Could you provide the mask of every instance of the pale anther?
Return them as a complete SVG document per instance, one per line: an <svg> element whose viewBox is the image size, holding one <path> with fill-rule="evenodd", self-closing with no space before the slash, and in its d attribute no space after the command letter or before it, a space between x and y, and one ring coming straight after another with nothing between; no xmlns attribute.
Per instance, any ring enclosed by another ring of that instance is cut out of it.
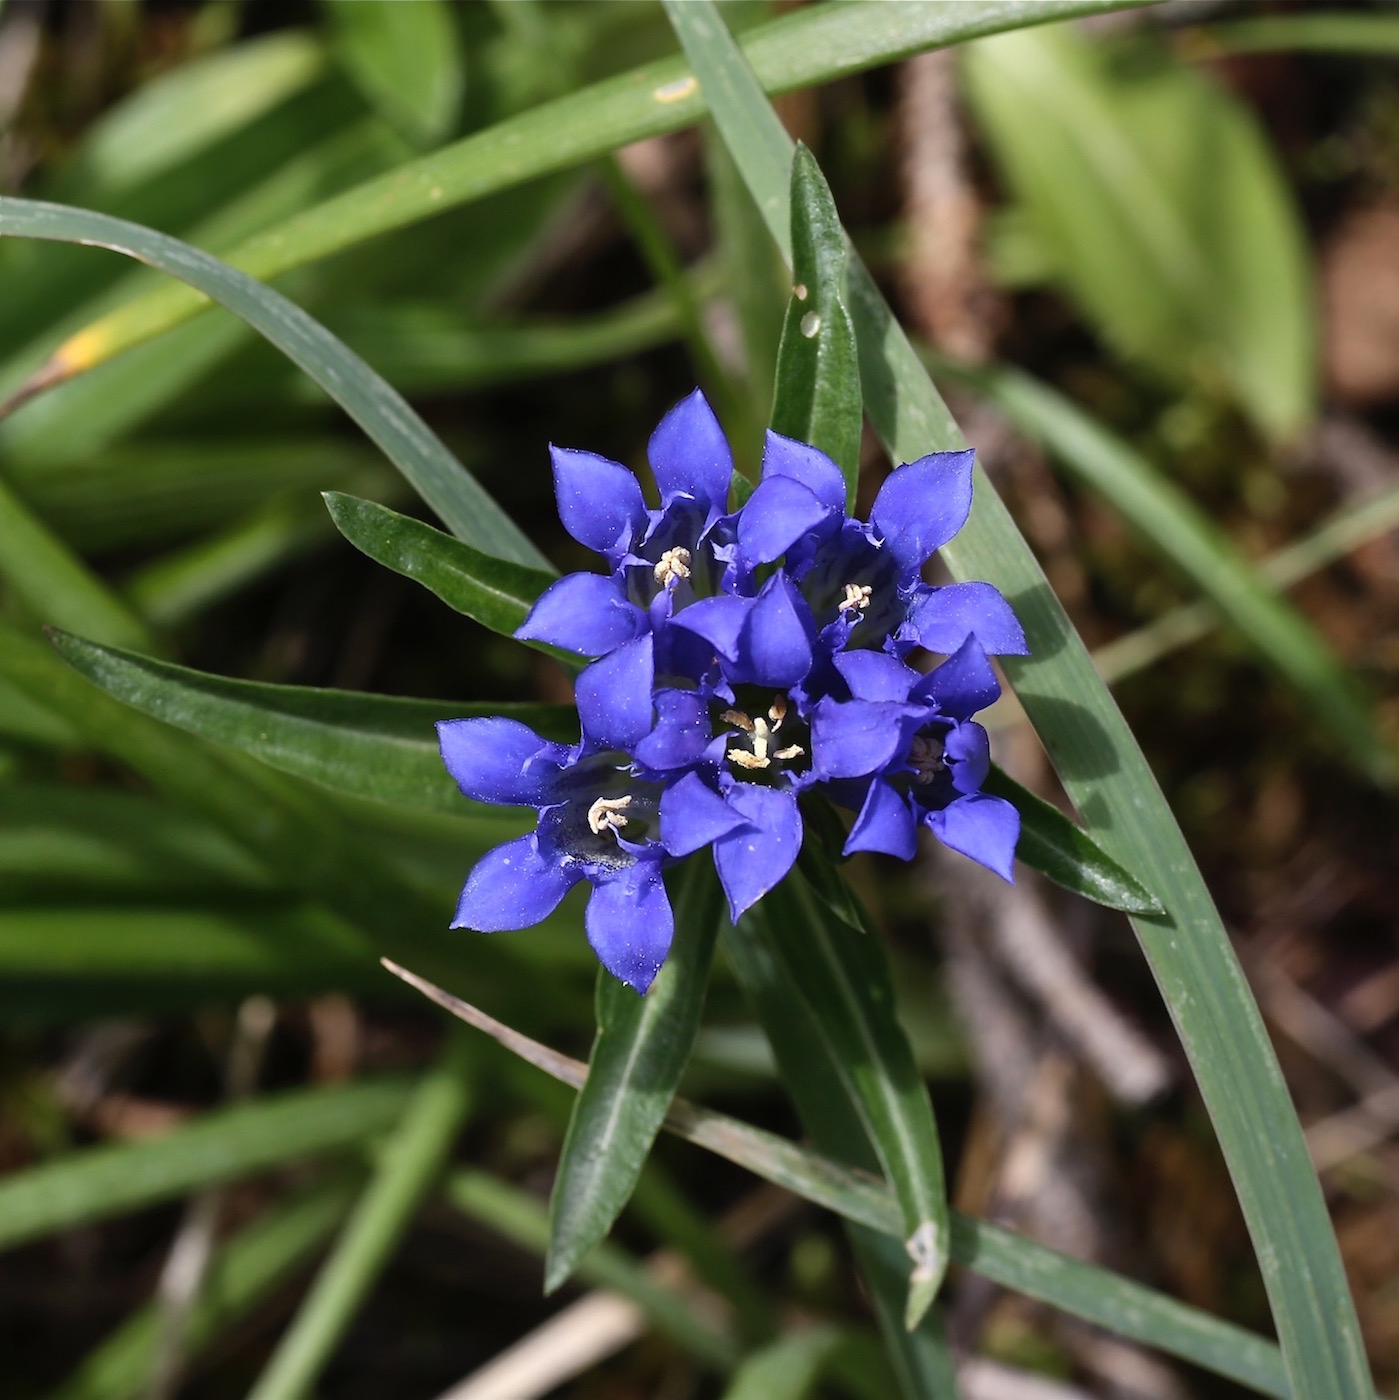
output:
<svg viewBox="0 0 1399 1400"><path fill-rule="evenodd" d="M780 728L787 715L788 705L784 696L776 695L767 713L772 723L773 732Z"/></svg>
<svg viewBox="0 0 1399 1400"><path fill-rule="evenodd" d="M689 549L679 546L665 550L653 569L655 581L665 587L674 580L683 580L691 577L690 563L692 557Z"/></svg>
<svg viewBox="0 0 1399 1400"><path fill-rule="evenodd" d="M593 803L588 812L588 824L593 834L602 835L608 830L617 831L629 823L623 813L632 801L630 794L615 798L600 797Z"/></svg>
<svg viewBox="0 0 1399 1400"><path fill-rule="evenodd" d="M754 723L746 714L737 710L731 709L724 712L722 718L725 723L734 725L748 733L754 733Z"/></svg>
<svg viewBox="0 0 1399 1400"><path fill-rule="evenodd" d="M767 768L770 764L768 746L771 732L767 721L761 718L752 719L738 711L728 711L723 718L752 734L752 751L736 748L728 749L726 756L741 767L752 769Z"/></svg>
<svg viewBox="0 0 1399 1400"><path fill-rule="evenodd" d="M794 744L775 752L774 757L781 761L788 761L804 754L805 750L802 746Z"/></svg>
<svg viewBox="0 0 1399 1400"><path fill-rule="evenodd" d="M844 596L838 610L844 612L852 610L864 611L870 604L872 593L872 586L849 583L844 586Z"/></svg>
<svg viewBox="0 0 1399 1400"><path fill-rule="evenodd" d="M910 747L909 759L918 782L930 782L944 767L942 744L934 738L919 736L914 738Z"/></svg>

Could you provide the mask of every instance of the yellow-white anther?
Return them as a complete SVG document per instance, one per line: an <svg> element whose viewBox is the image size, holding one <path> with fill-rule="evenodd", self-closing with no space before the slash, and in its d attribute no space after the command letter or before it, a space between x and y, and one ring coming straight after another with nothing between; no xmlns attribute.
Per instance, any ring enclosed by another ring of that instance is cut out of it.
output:
<svg viewBox="0 0 1399 1400"><path fill-rule="evenodd" d="M628 824L624 811L632 801L630 794L615 798L600 797L593 803L588 812L588 824L593 834L602 835L609 830L616 832Z"/></svg>
<svg viewBox="0 0 1399 1400"><path fill-rule="evenodd" d="M944 768L943 745L936 739L924 736L919 736L914 738L910 747L909 760L918 782L929 782Z"/></svg>
<svg viewBox="0 0 1399 1400"><path fill-rule="evenodd" d="M741 711L729 710L722 716L725 722L732 724L751 735L751 750L735 747L727 750L726 756L740 767L751 769L762 769L770 766L768 748L771 732L768 722L761 717L751 718Z"/></svg>
<svg viewBox="0 0 1399 1400"><path fill-rule="evenodd" d="M780 728L787 715L788 709L786 698L780 695L775 695L768 712L768 716L774 732Z"/></svg>
<svg viewBox="0 0 1399 1400"><path fill-rule="evenodd" d="M804 754L805 750L802 746L794 744L775 752L773 756L780 761L788 761Z"/></svg>
<svg viewBox="0 0 1399 1400"><path fill-rule="evenodd" d="M655 565L653 571L656 582L663 586L667 586L674 580L683 580L691 577L690 561L692 557L690 551L679 545L666 550Z"/></svg>
<svg viewBox="0 0 1399 1400"><path fill-rule="evenodd" d="M872 593L872 586L847 583L844 587L844 597L839 606L839 612L854 611L864 611L870 604Z"/></svg>

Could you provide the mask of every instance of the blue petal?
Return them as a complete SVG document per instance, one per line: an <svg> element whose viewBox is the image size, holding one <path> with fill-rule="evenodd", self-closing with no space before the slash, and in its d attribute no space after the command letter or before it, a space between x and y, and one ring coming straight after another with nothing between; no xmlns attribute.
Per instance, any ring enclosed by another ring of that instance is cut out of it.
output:
<svg viewBox="0 0 1399 1400"><path fill-rule="evenodd" d="M895 657L865 647L857 650L842 652L834 657L834 665L847 683L854 699L868 701L906 701L920 675Z"/></svg>
<svg viewBox="0 0 1399 1400"><path fill-rule="evenodd" d="M552 913L569 889L582 877L576 867L547 859L538 852L536 837L531 833L489 851L473 868L461 893L453 928L467 928L487 932L525 928L537 923Z"/></svg>
<svg viewBox="0 0 1399 1400"><path fill-rule="evenodd" d="M443 763L466 796L484 803L541 806L559 767L568 760L568 748L546 741L521 722L497 717L442 721L436 726Z"/></svg>
<svg viewBox="0 0 1399 1400"><path fill-rule="evenodd" d="M642 995L647 991L664 962L673 938L673 916L657 860L639 860L596 885L588 903L585 916L585 927L589 942L607 971Z"/></svg>
<svg viewBox="0 0 1399 1400"><path fill-rule="evenodd" d="M921 646L933 652L950 654L960 648L968 636L975 636L988 655L1028 655L1028 648L1022 627L1007 602L993 585L982 582L970 582L927 589L910 608L908 622Z"/></svg>
<svg viewBox="0 0 1399 1400"><path fill-rule="evenodd" d="M762 481L780 477L795 479L810 490L828 510L843 513L846 499L846 483L839 467L825 454L815 447L770 431L766 433L762 471Z"/></svg>
<svg viewBox="0 0 1399 1400"><path fill-rule="evenodd" d="M959 793L972 794L979 792L990 770L990 756L989 739L982 725L969 721L954 726L944 737L944 753L953 785Z"/></svg>
<svg viewBox="0 0 1399 1400"><path fill-rule="evenodd" d="M905 571L916 571L928 557L956 534L969 514L972 497L973 450L968 449L960 452L934 453L895 469L880 488L871 513L871 521L889 549Z"/></svg>
<svg viewBox="0 0 1399 1400"><path fill-rule="evenodd" d="M585 669L575 682L575 698L584 735L603 746L627 748L643 739L653 729L653 639L649 633L624 645Z"/></svg>
<svg viewBox="0 0 1399 1400"><path fill-rule="evenodd" d="M910 861L916 853L917 822L906 798L885 781L877 779L871 783L864 803L845 844L843 853L847 856L859 851L881 852Z"/></svg>
<svg viewBox="0 0 1399 1400"><path fill-rule="evenodd" d="M723 594L699 600L677 612L673 620L674 626L688 631L706 640L721 658L731 662L737 658L744 624L753 608L756 600Z"/></svg>
<svg viewBox="0 0 1399 1400"><path fill-rule="evenodd" d="M657 718L655 728L631 750L633 758L645 768L657 771L682 769L700 761L713 737L707 703L698 692L666 688L655 691L654 700Z"/></svg>
<svg viewBox="0 0 1399 1400"><path fill-rule="evenodd" d="M808 605L780 570L765 585L753 603L740 634L736 681L786 688L801 680L811 668L815 628Z"/></svg>
<svg viewBox="0 0 1399 1400"><path fill-rule="evenodd" d="M648 447L648 458L664 503L668 504L676 495L687 495L721 512L726 509L731 478L734 470L731 452L719 422L701 391L697 389L667 413L651 437Z"/></svg>
<svg viewBox="0 0 1399 1400"><path fill-rule="evenodd" d="M812 715L811 728L813 770L823 779L860 777L883 771L903 757L914 728L924 711L900 703L861 701L838 702L827 698L818 703Z"/></svg>
<svg viewBox="0 0 1399 1400"><path fill-rule="evenodd" d="M920 681L915 691L915 699L925 699L937 705L943 714L960 719L967 719L996 700L1001 693L999 684L983 649L975 637L969 637L957 651Z"/></svg>
<svg viewBox="0 0 1399 1400"><path fill-rule="evenodd" d="M796 541L826 520L832 513L807 486L793 478L779 475L763 479L737 514L738 558L749 569L779 559Z"/></svg>
<svg viewBox="0 0 1399 1400"><path fill-rule="evenodd" d="M1020 816L1015 807L1005 800L987 795L967 795L959 798L943 810L931 812L924 818L925 822L944 845L967 856L990 869L1008 882L1013 884L1013 860L1020 827Z"/></svg>
<svg viewBox="0 0 1399 1400"><path fill-rule="evenodd" d="M622 465L593 453L550 446L556 496L561 521L568 533L585 546L605 555L616 555L644 533L648 518L638 479Z"/></svg>
<svg viewBox="0 0 1399 1400"><path fill-rule="evenodd" d="M730 906L732 920L736 923L744 911L780 882L796 860L802 842L802 821L795 796L788 791L739 782L730 789L726 800L746 821L745 825L718 840L714 846L714 861Z"/></svg>
<svg viewBox="0 0 1399 1400"><path fill-rule="evenodd" d="M559 579L542 594L523 623L514 634L518 639L540 641L583 655L602 656L634 638L646 627L646 614L628 600L613 578L591 573L574 573Z"/></svg>
<svg viewBox="0 0 1399 1400"><path fill-rule="evenodd" d="M660 801L660 840L670 855L680 858L709 845L747 824L746 819L712 789L695 773L689 773L664 791Z"/></svg>

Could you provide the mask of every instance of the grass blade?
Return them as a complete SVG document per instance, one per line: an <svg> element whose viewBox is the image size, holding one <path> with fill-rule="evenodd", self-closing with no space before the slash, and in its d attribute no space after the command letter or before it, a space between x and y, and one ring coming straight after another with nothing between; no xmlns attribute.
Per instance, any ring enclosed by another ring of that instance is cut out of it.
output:
<svg viewBox="0 0 1399 1400"><path fill-rule="evenodd" d="M535 178L587 162L627 144L695 124L705 113L704 98L682 60L668 60L645 66L541 106L399 168L280 223L239 245L229 256L233 265L263 281L371 238ZM1123 8L1124 0L963 0L954 7L928 3L870 6L852 1L807 8L744 35L743 46L767 90L777 93L838 79L939 46L960 42L1030 23ZM185 287L159 289L94 322L64 344L27 394L81 373L206 309L208 302L194 290Z"/></svg>
<svg viewBox="0 0 1399 1400"><path fill-rule="evenodd" d="M1325 1202L1262 1020L1206 887L1145 759L1033 556L983 474L979 474L971 517L942 555L955 578L994 582L1014 606L1030 640L1030 658L1006 658L1005 668L1077 808L1094 816L1093 830L1113 858L1140 875L1167 907L1164 915L1132 923L1177 1028L1223 1150L1255 1246L1296 1400L1369 1397L1373 1391L1362 1339ZM786 225L785 193L791 144L712 5L669 4L668 14L708 90L717 124L780 245ZM855 258L850 271L851 303L860 351L866 409L894 462L964 446L964 439L863 264ZM733 107L720 103L723 93L742 94Z"/></svg>
<svg viewBox="0 0 1399 1400"><path fill-rule="evenodd" d="M325 1089L288 1092L210 1112L160 1138L86 1149L13 1174L0 1181L0 1248L10 1248L57 1231L103 1220L267 1170L291 1160L341 1150L390 1127L399 1118L410 1092L403 1080L381 1080Z"/></svg>
<svg viewBox="0 0 1399 1400"><path fill-rule="evenodd" d="M1281 1400L1291 1396L1281 1353L1274 1343L1110 1271L1077 1261L1010 1231L952 1210L951 1260L1017 1292ZM892 1192L878 1178L731 1117L676 1098L664 1123L666 1130L879 1235L900 1240L903 1218ZM405 969L385 961L388 970L455 1015L559 1081L581 1089L588 1067L523 1035ZM824 1133L841 1122L858 1130L859 1124L842 1098L823 1091L835 1077L818 1040L807 1038L808 1068L797 1080L808 1085L802 1111L809 1124L825 1120ZM766 978L751 985L772 988L774 1012L788 1017L797 1003L782 994L780 982ZM740 959L763 955L750 940L727 942L741 975L748 976ZM788 1044L796 1045L805 1014Z"/></svg>
<svg viewBox="0 0 1399 1400"><path fill-rule="evenodd" d="M550 737L573 738L577 725L572 707L540 704L505 705L422 700L227 679L105 647L57 632L51 640L61 656L96 685L136 709L187 732L236 749L282 771L355 796L424 810L501 816L501 809L467 802L443 768L433 725L440 719L503 714L531 725Z"/></svg>
<svg viewBox="0 0 1399 1400"><path fill-rule="evenodd" d="M766 918L757 925L769 934L768 946L785 982L803 998L832 1063L901 1203L906 1250L913 1261L904 1323L911 1332L927 1312L945 1273L949 1250L947 1205L940 1144L928 1094L905 1035L895 1016L892 976L875 937L834 916L827 905L815 899L801 876L795 872L765 898Z"/></svg>
<svg viewBox="0 0 1399 1400"><path fill-rule="evenodd" d="M845 300L846 241L828 184L810 152L800 143L792 164L791 183L793 290L786 312L779 348L771 426L774 431L820 448L841 468L847 482L847 507L853 507L859 468L859 451L863 420L854 329Z"/></svg>
<svg viewBox="0 0 1399 1400"><path fill-rule="evenodd" d="M1399 16L1379 12L1319 10L1311 13L1260 15L1185 31L1182 48L1186 56L1208 58L1218 55L1294 50L1316 52L1399 55Z"/></svg>
<svg viewBox="0 0 1399 1400"><path fill-rule="evenodd" d="M569 1123L551 1199L551 1230L545 1277L545 1292L552 1292L568 1279L590 1249L607 1234L631 1195L687 1063L699 1025L722 905L718 881L708 862L692 861L677 881L675 940L653 988L643 997L601 970L597 988L597 1029L587 1081L580 1092Z"/></svg>
<svg viewBox="0 0 1399 1400"><path fill-rule="evenodd" d="M354 419L457 536L516 563L536 566L548 563L392 387L305 312L277 292L235 268L179 240L135 224L96 213L3 196L0 200L0 234L101 246L144 262L198 289L248 323L304 370Z"/></svg>

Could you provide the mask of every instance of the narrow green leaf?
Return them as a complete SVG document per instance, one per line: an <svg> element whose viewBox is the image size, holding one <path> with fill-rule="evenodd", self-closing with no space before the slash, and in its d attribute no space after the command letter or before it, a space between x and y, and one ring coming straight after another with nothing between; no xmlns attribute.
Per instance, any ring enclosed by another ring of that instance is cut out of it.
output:
<svg viewBox="0 0 1399 1400"><path fill-rule="evenodd" d="M353 1195L352 1181L348 1178L312 1188L272 1208L219 1247L182 1335L182 1351L187 1360L195 1360L222 1335L232 1329L293 1276L314 1256L342 1219ZM130 1314L47 1400L134 1400L146 1393L158 1345L160 1320L157 1306L148 1303Z"/></svg>
<svg viewBox="0 0 1399 1400"><path fill-rule="evenodd" d="M855 335L845 298L846 247L844 234L828 184L809 150L799 143L791 167L791 234L794 285L785 316L778 356L771 426L774 431L819 448L840 466L847 482L847 504L853 506L859 469L859 452L863 418Z"/></svg>
<svg viewBox="0 0 1399 1400"><path fill-rule="evenodd" d="M982 790L1011 802L1021 814L1021 829L1016 858L1066 889L1102 905L1131 914L1164 914L1162 902L1110 857L1093 837L1051 804L1013 780L994 764Z"/></svg>
<svg viewBox="0 0 1399 1400"><path fill-rule="evenodd" d="M1221 54L1247 53L1295 50L1317 52L1390 55L1399 54L1399 16L1378 11L1342 11L1329 8L1308 13L1260 15L1186 30L1181 47L1184 56L1212 58Z"/></svg>
<svg viewBox="0 0 1399 1400"><path fill-rule="evenodd" d="M662 1283L617 1246L604 1242L596 1246L578 1265L578 1277L589 1285L620 1293L641 1308L653 1326L714 1369L724 1372L732 1370L738 1360L733 1341L703 1316L680 1293ZM451 1173L444 1186L445 1199L456 1209L531 1252L544 1256L549 1244L550 1230L547 1209L535 1198L484 1173L466 1170Z"/></svg>
<svg viewBox="0 0 1399 1400"><path fill-rule="evenodd" d="M750 1354L733 1378L722 1400L804 1400L816 1392L817 1382L840 1365L842 1354L852 1352L864 1338L828 1324L797 1328ZM863 1374L847 1366L840 1371L841 1381L854 1384L855 1394L876 1397L887 1394L887 1381L880 1375L874 1349L860 1348Z"/></svg>
<svg viewBox="0 0 1399 1400"><path fill-rule="evenodd" d="M1152 1346L1265 1394L1289 1400L1291 1393L1279 1348L1271 1342L1110 1271L1072 1259L1007 1230L955 1211L951 1213L952 1260L988 1279L1131 1340ZM902 1213L889 1187L867 1171L824 1156L754 1126L676 1098L664 1124L666 1130L828 1210L897 1247L902 1234ZM765 1026L776 1028L785 1077L808 1131L817 1142L843 1137L852 1155L871 1163L875 1159L847 1097L829 1092L839 1077L819 1033L799 999L790 997L749 921L724 942L745 992L762 1002ZM580 1088L587 1082L587 1067L515 1031L405 969L386 962L387 969L444 1008L559 1081ZM898 1325L884 1328L886 1340L897 1345L910 1336Z"/></svg>
<svg viewBox="0 0 1399 1400"><path fill-rule="evenodd" d="M237 749L281 770L353 796L427 810L485 815L498 810L466 802L442 766L434 725L444 719L503 714L536 727L548 737L576 738L576 719L571 707L552 705L506 705L423 700L228 679L108 648L66 634L54 633L52 643L67 662L106 691L139 710L187 732Z"/></svg>
<svg viewBox="0 0 1399 1400"><path fill-rule="evenodd" d="M412 162L263 231L231 252L232 265L264 281L387 231L407 226L489 194L596 158L632 142L691 126L705 114L704 100L683 62L673 59L644 66L543 105ZM763 84L774 94L834 80L935 47L964 41L1021 25L1122 8L1125 0L963 0L954 7L926 4L868 5L851 1L804 8L744 35L742 42ZM144 296L91 324L61 348L52 369L62 377L76 374L207 309L208 301L187 287L170 287Z"/></svg>
<svg viewBox="0 0 1399 1400"><path fill-rule="evenodd" d="M896 1018L892 978L882 950L874 937L831 915L795 871L765 898L770 947L789 984L803 998L824 1038L864 1129L898 1195L903 1213L905 1245L913 1264L905 1322L911 1331L926 1313L946 1271L948 1259L948 1216L940 1146L931 1104L906 1037Z"/></svg>
<svg viewBox="0 0 1399 1400"><path fill-rule="evenodd" d="M0 1179L0 1248L10 1248L57 1231L105 1220L192 1192L252 1175L296 1159L344 1149L390 1127L402 1113L410 1087L398 1079L274 1095L209 1113L159 1138L85 1149Z"/></svg>
<svg viewBox="0 0 1399 1400"><path fill-rule="evenodd" d="M1005 668L1030 719L1035 724L1078 811L1092 813L1095 833L1113 859L1137 873L1168 909L1166 916L1134 919L1133 926L1168 1004L1223 1149L1255 1246L1296 1397L1370 1397L1372 1390L1363 1344L1322 1192L1260 1015L1198 869L1134 739L1037 563L983 473L978 473L972 512L962 531L941 553L955 578L991 581L1012 601L1030 642L1029 658L1005 658ZM713 7L696 0L667 10L708 90L715 118L779 245L786 235L786 182L791 147L780 122L758 91ZM857 257L850 266L851 311L855 320L866 409L893 461L911 461L929 451L962 448L964 440L871 277ZM743 106L720 105L719 93L742 92Z"/></svg>
<svg viewBox="0 0 1399 1400"><path fill-rule="evenodd" d="M389 3L385 0L328 0L335 56L365 96L390 121L421 144L430 144L446 136L457 121L464 89L463 57L453 14L444 0L416 0L412 3Z"/></svg>
<svg viewBox="0 0 1399 1400"><path fill-rule="evenodd" d="M145 262L201 291L255 328L315 380L361 427L459 538L515 562L535 566L548 563L429 429L399 393L299 307L250 276L184 242L124 220L50 204L0 196L0 234L97 245ZM85 363L95 364L90 343Z"/></svg>
<svg viewBox="0 0 1399 1400"><path fill-rule="evenodd" d="M1152 547L1189 578L1271 668L1295 690L1306 711L1324 723L1334 741L1371 780L1386 787L1399 786L1399 759L1377 731L1367 701L1309 622L1290 604L1274 595L1226 536L1193 502L1161 475L1147 459L1060 394L1019 371L1008 369L968 370L938 359L934 365L990 398L1020 430L1044 445L1075 477L1110 503Z"/></svg>
<svg viewBox="0 0 1399 1400"><path fill-rule="evenodd" d="M709 862L692 861L674 886L675 936L667 961L644 998L602 970L597 983L597 1029L588 1078L571 1115L551 1199L551 1231L545 1278L546 1293L555 1290L575 1271L583 1257L609 1230L631 1195L687 1063L699 1025L722 905L718 881Z"/></svg>
<svg viewBox="0 0 1399 1400"><path fill-rule="evenodd" d="M506 636L513 635L540 594L556 579L554 573L513 563L482 552L426 524L366 500L336 492L326 492L324 500L336 527L357 549L384 566L423 585L453 609Z"/></svg>
<svg viewBox="0 0 1399 1400"><path fill-rule="evenodd" d="M154 649L153 637L142 621L84 563L27 508L23 502L0 479L0 576L39 620L79 630L116 645Z"/></svg>
<svg viewBox="0 0 1399 1400"><path fill-rule="evenodd" d="M472 1102L469 1048L465 1033L453 1026L443 1057L415 1088L401 1118L378 1155L375 1172L291 1324L250 1393L250 1400L300 1400L314 1389L319 1374L364 1301L425 1197L443 1170Z"/></svg>

